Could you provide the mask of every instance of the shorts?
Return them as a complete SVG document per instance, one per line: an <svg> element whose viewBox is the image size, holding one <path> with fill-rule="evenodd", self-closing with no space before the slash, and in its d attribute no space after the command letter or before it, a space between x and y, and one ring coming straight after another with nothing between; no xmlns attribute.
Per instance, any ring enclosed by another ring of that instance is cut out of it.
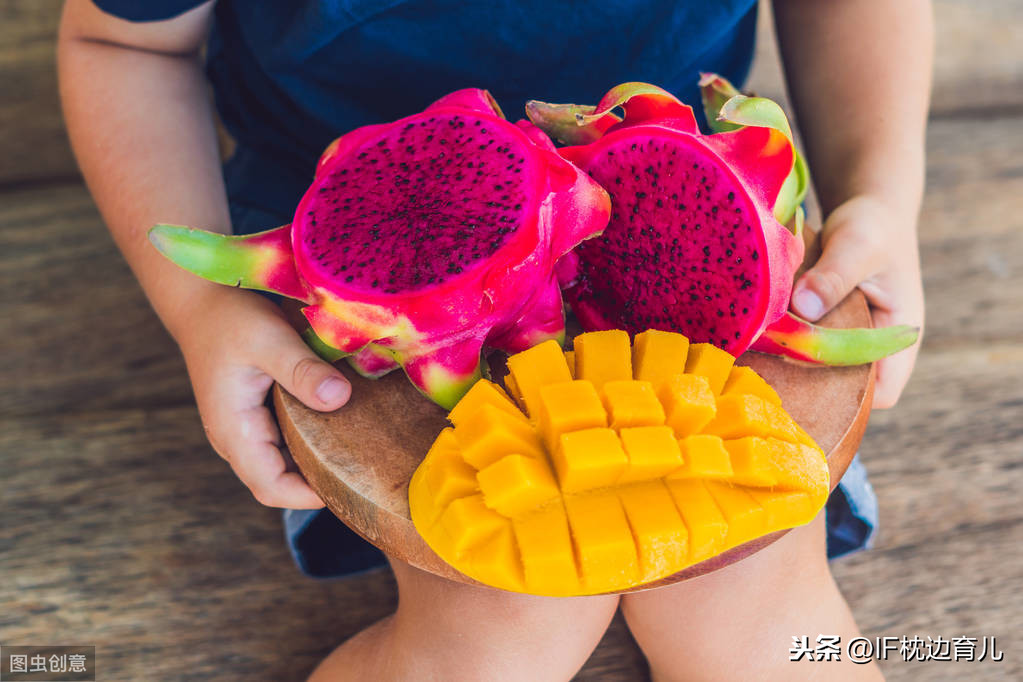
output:
<svg viewBox="0 0 1023 682"><path fill-rule="evenodd" d="M347 527L327 509L314 510L283 510L285 537L293 557L300 570L311 578L331 578L360 574L386 565L385 555ZM878 520L877 499L858 454L826 503L827 555L831 559L870 547ZM273 228L289 222L290 218L259 206L231 201L231 218L236 233L245 234ZM251 178L254 174L233 172L255 160L242 152L236 156L224 167L229 196L267 196L259 192L253 193L251 187L239 187L238 178L243 175ZM285 189L280 185L272 189L264 188L272 194ZM292 182L300 195L303 181ZM287 201L271 200L271 204L288 205ZM278 301L277 296L266 294Z"/></svg>

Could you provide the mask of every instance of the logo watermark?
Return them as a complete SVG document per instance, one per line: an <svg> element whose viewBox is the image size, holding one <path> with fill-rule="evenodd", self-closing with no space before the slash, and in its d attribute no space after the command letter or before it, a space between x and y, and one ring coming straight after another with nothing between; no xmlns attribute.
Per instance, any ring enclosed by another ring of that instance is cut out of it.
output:
<svg viewBox="0 0 1023 682"><path fill-rule="evenodd" d="M95 646L0 646L0 682L94 682L96 678Z"/></svg>

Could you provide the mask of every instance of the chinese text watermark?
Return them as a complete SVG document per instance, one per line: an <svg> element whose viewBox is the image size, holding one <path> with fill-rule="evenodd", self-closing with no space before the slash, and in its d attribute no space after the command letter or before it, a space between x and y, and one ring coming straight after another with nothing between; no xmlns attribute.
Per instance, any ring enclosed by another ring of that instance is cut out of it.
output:
<svg viewBox="0 0 1023 682"><path fill-rule="evenodd" d="M95 646L0 646L0 682L95 682Z"/></svg>
<svg viewBox="0 0 1023 682"><path fill-rule="evenodd" d="M973 637L963 636L949 638L941 637L900 636L854 637L843 643L840 636L819 634L813 641L808 635L793 635L789 655L789 661L835 661L848 660L862 665L872 660L892 660L900 658L904 661L999 662L1004 659L1004 652L999 649L994 636Z"/></svg>

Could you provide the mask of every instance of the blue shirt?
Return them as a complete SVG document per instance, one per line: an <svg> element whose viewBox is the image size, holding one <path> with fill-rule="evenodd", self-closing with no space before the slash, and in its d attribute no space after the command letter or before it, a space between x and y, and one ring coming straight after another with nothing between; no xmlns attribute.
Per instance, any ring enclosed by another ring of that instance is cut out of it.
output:
<svg viewBox="0 0 1023 682"><path fill-rule="evenodd" d="M611 86L634 79L662 85L693 106L699 103L698 71L714 71L742 83L752 60L756 18L756 0L495 0L490 2L441 0L283 0L258 2L220 0L217 4L206 64L220 115L240 147L225 169L230 202L271 214L284 223L311 180L317 157L330 141L356 126L393 120L415 112L445 93L468 86L490 89L511 121L521 117L526 99L594 104ZM199 0L93 0L102 10L133 22L169 19L203 3Z"/></svg>

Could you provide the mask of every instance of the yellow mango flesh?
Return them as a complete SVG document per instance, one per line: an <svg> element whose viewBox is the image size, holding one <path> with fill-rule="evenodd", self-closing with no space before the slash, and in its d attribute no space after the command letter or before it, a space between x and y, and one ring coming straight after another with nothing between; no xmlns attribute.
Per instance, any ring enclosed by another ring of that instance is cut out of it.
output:
<svg viewBox="0 0 1023 682"><path fill-rule="evenodd" d="M509 455L480 471L474 476L483 495L484 503L490 508L507 517L514 517L550 502L559 497L559 490L557 484L546 460L518 455Z"/></svg>
<svg viewBox="0 0 1023 682"><path fill-rule="evenodd" d="M575 549L585 588L594 592L624 589L636 584L639 577L635 543L633 539L621 504L613 492L596 492L588 495L566 496L565 503Z"/></svg>
<svg viewBox="0 0 1023 682"><path fill-rule="evenodd" d="M518 545L528 591L535 594L556 596L577 594L581 592L571 538L563 503L559 500L553 504L512 520L514 532ZM493 582L491 575L469 575L496 587L505 587ZM465 569L459 564L455 568Z"/></svg>
<svg viewBox="0 0 1023 682"><path fill-rule="evenodd" d="M752 368L745 366L734 366L731 370L721 392L722 395L733 394L749 394L756 395L773 404L781 406L782 402L780 397L774 389L759 375Z"/></svg>
<svg viewBox="0 0 1023 682"><path fill-rule="evenodd" d="M686 363L686 373L700 375L706 377L714 394L720 394L733 367L735 358L725 351L709 343L697 343L689 347Z"/></svg>
<svg viewBox="0 0 1023 682"><path fill-rule="evenodd" d="M764 508L768 526L778 529L789 528L802 524L808 516L812 516L814 510L818 506L810 495L802 491L771 491L750 489L746 491Z"/></svg>
<svg viewBox="0 0 1023 682"><path fill-rule="evenodd" d="M650 382L628 380L630 381L611 381L604 384L603 391L603 403L610 420L610 427L615 430L630 427L660 425L665 423L665 412L654 391L653 386Z"/></svg>
<svg viewBox="0 0 1023 682"><path fill-rule="evenodd" d="M523 566L519 554L519 549L512 527L509 526L500 530L488 539L479 544L472 553L470 560L473 572L477 574L492 576L492 580L506 589L518 591L526 590Z"/></svg>
<svg viewBox="0 0 1023 682"><path fill-rule="evenodd" d="M670 427L661 425L626 428L620 429L619 436L628 460L627 467L616 482L620 484L658 479L678 470L683 466L681 449Z"/></svg>
<svg viewBox="0 0 1023 682"><path fill-rule="evenodd" d="M509 519L487 508L483 501L482 495L477 494L457 499L450 503L441 515L438 522L443 528L452 542L452 547L457 557L461 556L469 549L503 528L510 525Z"/></svg>
<svg viewBox="0 0 1023 682"><path fill-rule="evenodd" d="M563 492L572 493L613 485L627 468L628 458L616 433L608 428L594 428L563 434L560 438L559 443L553 454L553 460L559 483Z"/></svg>
<svg viewBox="0 0 1023 682"><path fill-rule="evenodd" d="M549 340L508 358L508 369L512 376L513 394L527 414L535 419L538 414L540 406L540 386L571 381L573 377L566 362L564 354L559 344L553 340Z"/></svg>
<svg viewBox="0 0 1023 682"><path fill-rule="evenodd" d="M728 549L754 538L767 533L766 513L762 506L744 489L728 483L708 481L705 485L724 516L728 528L723 549Z"/></svg>
<svg viewBox="0 0 1023 682"><path fill-rule="evenodd" d="M622 346L623 333L596 333L578 336L571 364L556 343L550 341L511 357L505 385L519 407L496 385L481 380L450 413L455 428L444 429L411 479L408 499L414 524L434 551L461 572L485 584L507 590L557 597L612 592L658 580L766 533L807 523L820 511L830 487L824 454L760 384L763 380L670 332L637 334L637 348Z"/></svg>
<svg viewBox="0 0 1023 682"><path fill-rule="evenodd" d="M746 437L722 442L726 450L733 469L733 481L742 485L757 487L771 487L777 484L777 478L772 470L771 463L773 452L765 439L753 437Z"/></svg>
<svg viewBox="0 0 1023 682"><path fill-rule="evenodd" d="M688 339L684 335L658 330L649 330L635 335L632 360L634 371L634 375L637 380L651 382L654 386L655 391L659 391L661 383L668 380L674 375L684 373L689 345Z"/></svg>
<svg viewBox="0 0 1023 682"><path fill-rule="evenodd" d="M609 381L631 380L633 376L631 357L632 353L628 333L618 330L582 333L574 339L574 352L576 378L591 382L598 393L602 391L604 384Z"/></svg>
<svg viewBox="0 0 1023 682"><path fill-rule="evenodd" d="M671 567L685 564L688 554L688 533L672 497L662 480L653 480L635 485L625 486L618 490L618 495L626 514L638 552L642 582L649 582L670 573Z"/></svg>
<svg viewBox="0 0 1023 682"><path fill-rule="evenodd" d="M679 443L683 461L683 465L671 474L671 478L729 479L733 476L733 468L729 453L720 437L707 434L694 434L681 439Z"/></svg>
<svg viewBox="0 0 1023 682"><path fill-rule="evenodd" d="M572 381L567 383L551 384L540 387L540 409L538 417L539 431L549 452L556 449L561 434L590 428L607 426L607 416L599 396L591 383L584 381Z"/></svg>
<svg viewBox="0 0 1023 682"><path fill-rule="evenodd" d="M466 463L478 469L485 467L504 456L510 454L525 454L540 457L544 456L539 437L522 415L512 415L490 405L483 405L474 414L474 419L463 423L455 428L454 433L460 447L462 456Z"/></svg>
<svg viewBox="0 0 1023 682"><path fill-rule="evenodd" d="M716 415L716 402L708 378L698 375L682 374L673 376L661 385L659 396L666 412L666 423L673 428L678 437L682 437L700 432Z"/></svg>
<svg viewBox="0 0 1023 682"><path fill-rule="evenodd" d="M671 479L666 484L687 529L689 552L687 564L694 564L714 556L722 551L728 530L728 525L720 509L708 491L704 482L698 479Z"/></svg>
<svg viewBox="0 0 1023 682"><path fill-rule="evenodd" d="M456 427L461 423L468 422L478 409L485 405L490 405L517 417L521 417L521 413L502 388L486 379L476 382L450 412L448 416L449 421Z"/></svg>

